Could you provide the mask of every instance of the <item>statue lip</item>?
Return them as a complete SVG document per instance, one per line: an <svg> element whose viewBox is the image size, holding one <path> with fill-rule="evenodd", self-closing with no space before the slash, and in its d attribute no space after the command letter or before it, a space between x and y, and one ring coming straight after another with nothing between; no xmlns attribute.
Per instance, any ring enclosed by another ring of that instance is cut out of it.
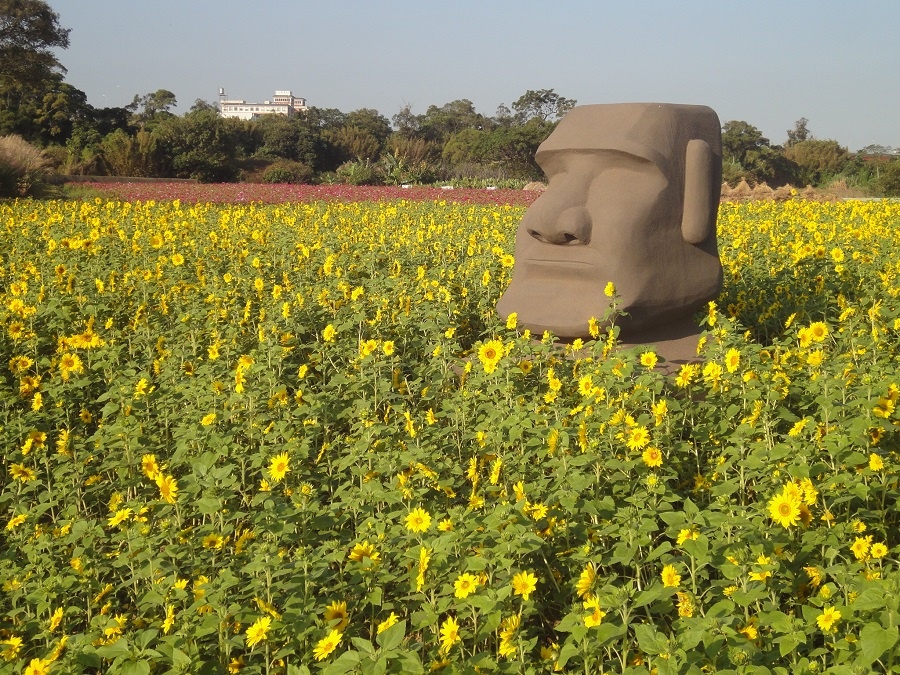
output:
<svg viewBox="0 0 900 675"><path fill-rule="evenodd" d="M527 264L534 264L543 266L568 267L595 267L595 264L589 262L566 259L549 259L527 258L520 261Z"/></svg>

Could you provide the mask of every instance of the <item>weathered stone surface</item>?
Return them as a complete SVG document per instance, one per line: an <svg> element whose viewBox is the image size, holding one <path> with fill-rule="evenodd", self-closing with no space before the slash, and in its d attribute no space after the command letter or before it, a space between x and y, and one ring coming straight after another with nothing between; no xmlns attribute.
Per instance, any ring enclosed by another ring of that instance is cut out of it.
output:
<svg viewBox="0 0 900 675"><path fill-rule="evenodd" d="M496 307L503 318L516 311L520 324L539 334L546 330L564 339L587 338L590 318L603 319L612 301L603 293L608 281L616 285L618 308L629 316L618 318L622 341L634 344L667 343L671 354L687 354L701 332L692 318L697 310L720 293L723 274L716 243L716 218L721 188L721 128L716 112L705 106L646 103L579 106L571 110L536 152L536 159L550 179L548 188L526 212L517 230L513 279Z"/></svg>

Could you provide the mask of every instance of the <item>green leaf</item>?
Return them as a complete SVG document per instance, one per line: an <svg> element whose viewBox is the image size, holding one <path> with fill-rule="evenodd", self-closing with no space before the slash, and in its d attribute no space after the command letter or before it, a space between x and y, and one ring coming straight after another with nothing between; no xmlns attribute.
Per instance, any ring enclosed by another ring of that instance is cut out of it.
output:
<svg viewBox="0 0 900 675"><path fill-rule="evenodd" d="M412 651L405 651L401 653L399 660L400 671L406 675L419 675L425 672L425 670L417 653Z"/></svg>
<svg viewBox="0 0 900 675"><path fill-rule="evenodd" d="M565 666L571 658L580 653L580 647L572 637L571 637L565 641L559 652L556 662L560 668L564 668Z"/></svg>
<svg viewBox="0 0 900 675"><path fill-rule="evenodd" d="M659 599L670 596L675 593L675 589L668 588L660 584L653 584L646 590L638 592L633 603L633 608L637 609L645 606Z"/></svg>
<svg viewBox="0 0 900 675"><path fill-rule="evenodd" d="M360 654L353 650L348 650L340 655L336 660L323 669L322 675L342 675L351 671L360 663Z"/></svg>
<svg viewBox="0 0 900 675"><path fill-rule="evenodd" d="M705 536L701 536L696 539L688 539L683 542L682 547L687 554L693 557L699 566L703 566L709 563L710 558L709 553L709 545L708 540Z"/></svg>
<svg viewBox="0 0 900 675"><path fill-rule="evenodd" d="M364 638L358 637L352 637L351 642L361 654L364 654L373 657L376 651L374 646L369 641Z"/></svg>
<svg viewBox="0 0 900 675"><path fill-rule="evenodd" d="M893 626L885 628L873 621L864 626L860 632L859 640L860 656L855 665L868 666L896 644L898 640L898 626Z"/></svg>
<svg viewBox="0 0 900 675"><path fill-rule="evenodd" d="M796 631L782 636L775 639L774 642L779 645L779 652L782 657L792 653L797 647L805 642L806 637L804 633Z"/></svg>
<svg viewBox="0 0 900 675"><path fill-rule="evenodd" d="M118 672L122 675L149 675L151 671L149 662L144 660L126 660L121 666Z"/></svg>
<svg viewBox="0 0 900 675"><path fill-rule="evenodd" d="M656 655L667 653L669 648L668 641L665 636L656 630L654 626L647 624L638 624L634 626L634 630L640 649L647 654Z"/></svg>
<svg viewBox="0 0 900 675"><path fill-rule="evenodd" d="M113 660L114 659L130 655L131 653L126 640L120 638L119 640L109 645L105 645L97 648L96 653L105 659Z"/></svg>
<svg viewBox="0 0 900 675"><path fill-rule="evenodd" d="M181 650L173 647L172 650L171 656L173 667L180 670L188 669L192 665L192 660L190 656Z"/></svg>
<svg viewBox="0 0 900 675"><path fill-rule="evenodd" d="M658 546L649 553L644 560L644 562L649 562L656 559L673 548L672 544L668 541L665 541Z"/></svg>
<svg viewBox="0 0 900 675"><path fill-rule="evenodd" d="M572 632L575 626L579 625L583 625L583 619L584 613L576 611L568 614L555 626L555 630L561 632Z"/></svg>
<svg viewBox="0 0 900 675"><path fill-rule="evenodd" d="M376 642L382 649L387 650L395 649L401 645L406 634L406 620L397 623L376 636Z"/></svg>

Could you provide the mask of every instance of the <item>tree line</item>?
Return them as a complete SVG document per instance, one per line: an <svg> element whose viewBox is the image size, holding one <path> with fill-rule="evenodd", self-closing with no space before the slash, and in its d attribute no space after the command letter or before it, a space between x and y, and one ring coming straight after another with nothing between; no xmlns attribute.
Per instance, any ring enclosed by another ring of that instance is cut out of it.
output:
<svg viewBox="0 0 900 675"><path fill-rule="evenodd" d="M557 94L553 89L528 90L508 107L502 104L493 116L483 115L467 98L430 106L418 115L407 105L389 119L376 110L367 108L351 111L313 107L298 116L266 115L250 121L220 117L216 104L197 99L187 113L175 115L176 94L165 89L138 95L124 107L93 107L84 93L65 81L65 70L51 49L68 47L68 30L59 25L58 17L43 0L0 0L0 137L19 137L38 150L57 172L67 174L189 178L205 181L329 182L402 184L407 183L512 184L544 178L533 157L537 148L576 101ZM782 145L772 144L757 128L745 121L727 121L723 126L723 175L726 182L766 183L772 187L788 184L822 186L837 179L875 194L900 194L900 159L890 147L870 146L854 153L834 140L814 138L805 118L798 120Z"/></svg>

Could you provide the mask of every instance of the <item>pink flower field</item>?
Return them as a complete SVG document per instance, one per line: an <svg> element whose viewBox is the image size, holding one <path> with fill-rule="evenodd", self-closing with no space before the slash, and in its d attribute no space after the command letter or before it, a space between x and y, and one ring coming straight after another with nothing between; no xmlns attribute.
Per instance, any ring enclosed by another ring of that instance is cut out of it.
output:
<svg viewBox="0 0 900 675"><path fill-rule="evenodd" d="M441 201L480 204L504 204L528 206L541 194L533 191L506 189L448 188L415 186L371 186L237 183L204 184L185 182L146 182L127 183L81 183L85 187L125 201L165 201L180 200L187 203L205 202L218 203L236 203L249 202L270 203L332 201L352 202L403 199L414 201Z"/></svg>

